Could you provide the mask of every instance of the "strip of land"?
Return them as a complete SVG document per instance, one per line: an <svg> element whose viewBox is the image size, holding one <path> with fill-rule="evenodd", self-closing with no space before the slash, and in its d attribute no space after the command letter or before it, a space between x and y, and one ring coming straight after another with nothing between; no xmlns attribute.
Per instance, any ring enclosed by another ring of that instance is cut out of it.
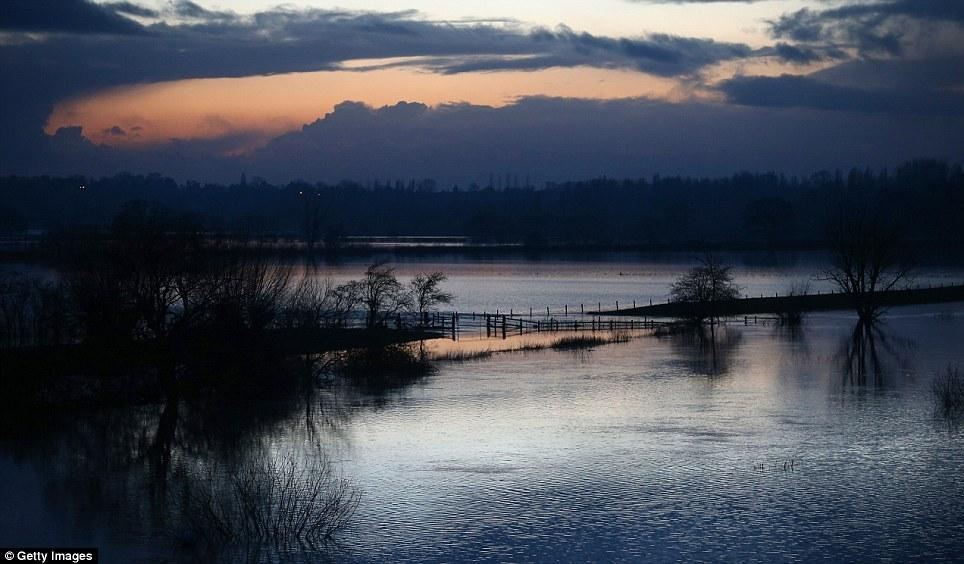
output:
<svg viewBox="0 0 964 564"><path fill-rule="evenodd" d="M708 306L720 316L736 316L821 311L843 310L852 309L854 302L853 296L841 293L748 298L716 303ZM938 287L904 289L873 293L873 300L884 307L947 303L964 301L964 284ZM691 316L697 308L707 309L707 304L697 304L686 302L671 302L627 309L603 311L600 315L622 316L682 318Z"/></svg>
<svg viewBox="0 0 964 564"><path fill-rule="evenodd" d="M316 329L303 329L291 330L279 329L272 331L269 336L276 349L286 354L309 354L369 347L379 347L442 338L446 336L441 332L427 329L379 329L320 328Z"/></svg>

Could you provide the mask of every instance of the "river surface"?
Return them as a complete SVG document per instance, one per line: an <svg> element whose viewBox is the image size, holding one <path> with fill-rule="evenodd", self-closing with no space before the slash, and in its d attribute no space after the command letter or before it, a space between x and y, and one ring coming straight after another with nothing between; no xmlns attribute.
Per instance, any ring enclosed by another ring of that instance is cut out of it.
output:
<svg viewBox="0 0 964 564"><path fill-rule="evenodd" d="M536 313L549 307L552 312L578 312L581 305L585 313L615 308L617 301L621 308L662 302L668 300L670 284L682 273L700 262L699 253L644 253L612 252L595 254L547 254L537 257L496 255L489 258L448 255L437 257L383 257L403 281L421 272L441 271L449 277L444 287L456 296L451 307L461 312L508 312L528 314L530 307ZM834 286L824 278L829 264L827 254L820 252L774 253L773 252L719 253L720 260L729 267L744 296L783 295L790 291L830 292ZM921 261L909 283L918 286L964 283L964 261L955 257L934 257ZM336 284L360 277L371 259L356 258L305 267L302 263L294 264L296 272L329 279Z"/></svg>
<svg viewBox="0 0 964 564"><path fill-rule="evenodd" d="M547 350L501 353L468 362L439 362L437 373L387 390L330 388L309 397L268 404L180 406L162 456L155 456L165 406L92 413L52 414L40 424L5 434L0 449L0 545L99 546L102 562L191 561L192 534L171 524L179 493L223 482L252 459L324 460L358 494L357 510L332 545L244 548L249 561L445 562L674 561L801 562L956 561L964 551L964 436L957 421L943 417L935 409L931 382L949 366L964 365L964 304L895 308L871 330L855 332L856 318L845 312L812 314L794 331L771 324L730 324L710 334L636 335L629 341L576 352ZM459 309L466 311L666 298L667 286L692 260L673 257L644 264L632 261L411 261L398 264L400 276L426 270L448 271ZM747 293L779 292L821 270L819 259L804 258L787 264L738 263L733 273ZM934 268L922 277L927 283L958 282L963 269ZM313 273L338 279L354 276L363 264L348 263ZM435 342L429 349L446 350L459 345ZM495 340L482 345L496 351L505 344Z"/></svg>

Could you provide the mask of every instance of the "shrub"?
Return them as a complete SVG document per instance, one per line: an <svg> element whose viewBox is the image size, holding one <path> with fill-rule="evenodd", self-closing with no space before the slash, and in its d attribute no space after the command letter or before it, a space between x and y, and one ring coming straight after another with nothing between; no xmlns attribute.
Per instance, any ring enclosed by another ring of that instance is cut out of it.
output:
<svg viewBox="0 0 964 564"><path fill-rule="evenodd" d="M939 374L932 383L932 393L938 412L945 417L960 416L964 410L964 378L961 374L959 368L948 366L945 371Z"/></svg>

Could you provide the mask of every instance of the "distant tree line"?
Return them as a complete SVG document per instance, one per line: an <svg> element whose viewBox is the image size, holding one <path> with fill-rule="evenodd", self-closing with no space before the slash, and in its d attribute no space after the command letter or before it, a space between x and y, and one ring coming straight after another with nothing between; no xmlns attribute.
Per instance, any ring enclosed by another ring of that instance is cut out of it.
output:
<svg viewBox="0 0 964 564"><path fill-rule="evenodd" d="M239 343L262 339L267 330L310 330L357 327L367 328L425 326L428 314L440 305L450 303L454 296L441 288L447 277L442 272L418 273L407 284L397 279L394 269L382 261L371 264L359 279L336 285L329 280L296 271L290 263L279 263L249 249L211 247L192 218L155 204L131 201L116 215L107 233L51 239L48 243L59 274L55 280L14 272L0 272L0 349L85 343L160 342L175 349L184 342L208 342L213 338Z"/></svg>
<svg viewBox="0 0 964 564"><path fill-rule="evenodd" d="M902 228L908 241L939 242L950 245L964 244L964 175L960 166L934 160L916 160L885 171L854 169L847 172L819 172L806 177L745 173L719 178L664 177L618 180L606 178L500 189L490 186L438 188L434 182L344 182L334 185L293 182L279 187L259 180L228 185L181 183L158 175L119 175L95 180L79 177L0 177L0 234L10 237L32 230L52 231L82 227L104 229L127 201L140 200L156 202L195 219L204 231L227 233L242 239L294 238L312 248L337 249L347 236L465 236L478 243L523 243L533 247L552 245L636 245L669 246L716 244L777 248L827 244L827 226L836 210L847 205L880 209Z"/></svg>

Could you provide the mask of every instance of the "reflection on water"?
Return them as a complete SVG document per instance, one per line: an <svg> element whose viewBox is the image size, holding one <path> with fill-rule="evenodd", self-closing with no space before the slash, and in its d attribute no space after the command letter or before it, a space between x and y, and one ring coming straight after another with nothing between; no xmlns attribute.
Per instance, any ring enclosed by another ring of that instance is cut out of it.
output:
<svg viewBox="0 0 964 564"><path fill-rule="evenodd" d="M742 340L742 331L726 326L712 327L700 326L684 328L671 334L664 338L668 340L687 369L694 374L712 376L726 375L732 372L737 350Z"/></svg>
<svg viewBox="0 0 964 564"><path fill-rule="evenodd" d="M318 429L318 403L306 398L309 416L299 418L299 398L246 405L219 401L170 401L159 407L130 408L25 421L22 427L5 429L2 439L3 473L27 475L38 491L6 490L3 498L26 509L22 514L11 512L0 525L6 544L101 545L105 561L165 560L194 561L198 558L263 558L292 551L302 554L328 555L333 547L329 544L354 511L359 493L353 483L330 465L323 432ZM305 438L296 446L279 447L277 440L294 432Z"/></svg>
<svg viewBox="0 0 964 564"><path fill-rule="evenodd" d="M851 315L813 315L793 333L775 326L736 325L600 346L581 356L549 349L494 355L478 362L440 362L436 373L379 387L334 380L313 394L298 390L266 402L178 401L150 407L58 416L49 414L0 431L0 497L8 508L0 513L0 544L97 545L107 561L193 561L201 556L244 561L667 561L956 560L964 543L964 436L935 420L929 383L948 364L963 361L964 317L943 307L895 309L885 325L858 327ZM325 542L326 508L351 507L357 495L358 505L344 529ZM459 346L488 346L461 340Z"/></svg>
<svg viewBox="0 0 964 564"><path fill-rule="evenodd" d="M895 336L890 328L883 322L875 320L869 321L857 320L849 338L843 339L840 356L843 368L842 372L845 384L853 386L863 386L870 384L877 386L884 386L887 373L904 373L910 369L911 357L915 344L913 340Z"/></svg>
<svg viewBox="0 0 964 564"><path fill-rule="evenodd" d="M503 313L512 308L516 314L533 309L537 314L548 306L555 312L568 306L570 312L577 312L582 306L586 312L615 307L617 301L622 307L666 301L670 286L679 274L698 264L700 253L687 252L645 253L622 252L557 253L541 254L539 258L502 254L401 256L383 255L390 259L400 279L407 279L419 272L442 271L449 276L444 288L456 295L452 307L462 312L494 312L497 308ZM733 273L744 294L752 296L782 294L795 285L807 284L812 292L827 292L833 287L821 276L828 266L827 255L817 252L792 252L785 253L746 252L742 253L722 253L718 256L726 264L733 266ZM372 257L345 257L343 261L303 264L306 275L332 279L339 284L358 277L371 261ZM915 283L924 285L958 283L964 280L964 269L959 261L945 261L935 264L922 264L915 274Z"/></svg>

